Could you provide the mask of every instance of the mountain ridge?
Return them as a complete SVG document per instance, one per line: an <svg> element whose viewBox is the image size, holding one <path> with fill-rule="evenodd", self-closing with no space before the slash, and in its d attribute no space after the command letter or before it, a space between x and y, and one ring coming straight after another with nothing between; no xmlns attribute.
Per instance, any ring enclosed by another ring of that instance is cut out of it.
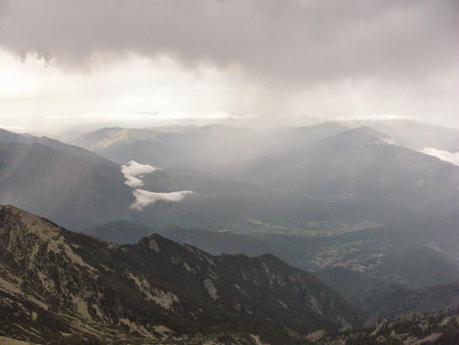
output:
<svg viewBox="0 0 459 345"><path fill-rule="evenodd" d="M84 339L110 339L114 336L126 339L130 337L164 339L170 336L226 334L255 334L272 344L285 344L286 339L293 344L315 329L327 328L332 333L358 324L359 320L352 308L334 291L309 274L291 267L271 255L250 258L242 255L212 256L194 247L181 245L154 234L133 245L117 246L60 228L54 223L11 206L0 206L0 243L2 272L0 278L2 327L1 333L24 340L40 342L48 336L69 332ZM28 328L37 329L38 334L24 332L20 325L25 322ZM44 327L45 320L53 320L53 326ZM13 305L17 312L12 314Z"/></svg>

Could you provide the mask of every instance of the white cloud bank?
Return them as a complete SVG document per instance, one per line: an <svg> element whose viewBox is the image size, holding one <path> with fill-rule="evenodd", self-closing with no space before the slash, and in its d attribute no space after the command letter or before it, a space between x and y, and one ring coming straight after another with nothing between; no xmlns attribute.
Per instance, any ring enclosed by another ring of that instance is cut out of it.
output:
<svg viewBox="0 0 459 345"><path fill-rule="evenodd" d="M441 160L449 162L457 166L459 166L459 152L452 152L440 150L434 148L428 147L430 148L425 148L422 150L420 152L433 156L440 159Z"/></svg>
<svg viewBox="0 0 459 345"><path fill-rule="evenodd" d="M194 193L191 191L178 191L166 193L155 192L139 189L144 185L142 178L146 175L162 169L146 164L142 164L132 160L121 167L121 171L126 180L124 183L133 189L133 196L135 197L135 201L130 206L131 209L141 211L147 206L155 203L159 201L170 202L179 202L183 200L185 196Z"/></svg>
<svg viewBox="0 0 459 345"><path fill-rule="evenodd" d="M137 188L143 186L143 182L141 179L145 176L143 175L149 174L156 171L161 169L149 165L145 165L132 160L127 164L122 166L121 171L126 180L125 184L132 188Z"/></svg>
<svg viewBox="0 0 459 345"><path fill-rule="evenodd" d="M179 202L183 200L187 195L193 194L193 191L180 191L165 193L152 192L140 189L136 189L133 193L136 199L134 203L130 205L131 209L140 211L147 206L155 203L159 201L170 202Z"/></svg>

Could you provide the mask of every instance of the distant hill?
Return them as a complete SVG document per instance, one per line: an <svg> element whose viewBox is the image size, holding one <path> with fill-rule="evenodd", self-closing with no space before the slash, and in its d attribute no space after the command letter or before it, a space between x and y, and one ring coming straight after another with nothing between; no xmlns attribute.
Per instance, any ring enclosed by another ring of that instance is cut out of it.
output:
<svg viewBox="0 0 459 345"><path fill-rule="evenodd" d="M28 144L11 143L7 144L0 143L0 201L4 203L10 203L76 228L82 228L86 225L108 221L116 217L126 214L133 199L131 190L125 185L118 166L104 159L85 152L81 154L57 150L49 146L36 143Z"/></svg>
<svg viewBox="0 0 459 345"><path fill-rule="evenodd" d="M459 214L459 195L456 191L459 184L459 167L405 147L414 145L393 145L397 142L389 134L367 127L347 128L341 124L332 122L309 127L260 130L224 126L188 127L181 130L149 129L127 129L117 128L103 129L80 137L76 143L116 161L123 162L133 159L165 168L178 167L196 172L198 176L211 176L226 180L238 181L271 193L262 198L253 197L254 202L264 202L278 198L277 210L265 213L275 215L277 222L268 219L252 217L262 222L291 227L303 227L310 221L317 221L323 214L325 218L333 218L335 213L341 213L339 218L346 223L357 223L365 220L386 223L393 220L402 221L408 218L450 216ZM290 205L284 213L277 212L286 203ZM151 175L147 179L154 179L160 175ZM422 124L412 124L419 129ZM448 130L440 128L439 134ZM410 134L404 131L407 138Z"/></svg>
<svg viewBox="0 0 459 345"><path fill-rule="evenodd" d="M83 149L53 140L3 131L0 135L0 201L16 205L50 218L72 228L81 230L87 227L125 218L150 224L159 228L175 225L191 227L232 228L240 228L248 231L261 227L255 224L261 220L261 224L272 223L274 227L278 221L287 226L295 226L303 223L305 219L325 217L332 219L341 218L343 213L351 212L355 215L359 212L340 205L328 207L328 202L319 202L306 197L292 198L277 191L222 177L213 177L187 169L176 168L164 169L144 177L144 189L156 192L172 192L178 190L193 190L193 196L180 203L158 203L141 212L132 211L129 207L134 200L133 190L127 187L119 165ZM333 212L320 212L333 207ZM310 209L305 213L305 207Z"/></svg>
<svg viewBox="0 0 459 345"><path fill-rule="evenodd" d="M369 128L359 127L328 138L305 150L284 152L280 155L265 157L252 165L243 173L246 178L265 186L271 186L291 194L307 195L320 200L341 201L351 205L360 206L367 219L385 222L396 219L401 221L411 217L438 217L458 214L459 198L457 191L459 184L459 168L436 158L385 142L384 135Z"/></svg>
<svg viewBox="0 0 459 345"><path fill-rule="evenodd" d="M72 143L102 155L114 161L123 163L133 159L137 161L156 165L164 168L171 167L179 167L212 174L228 173L237 172L244 166L264 156L293 149L304 148L325 138L346 130L344 126L332 122L315 126L298 128L284 128L268 130L259 130L221 125L198 127L153 128L149 129L107 128L88 133L72 141Z"/></svg>

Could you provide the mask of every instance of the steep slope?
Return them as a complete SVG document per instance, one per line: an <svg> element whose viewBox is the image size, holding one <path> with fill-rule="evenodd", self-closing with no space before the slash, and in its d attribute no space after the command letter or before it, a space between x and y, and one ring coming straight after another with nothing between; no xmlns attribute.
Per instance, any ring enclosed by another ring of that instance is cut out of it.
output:
<svg viewBox="0 0 459 345"><path fill-rule="evenodd" d="M127 212L133 199L132 192L124 183L124 179L118 166L104 159L85 152L81 154L61 151L41 144L19 144L15 143L5 144L0 143L0 202L13 204L75 228L81 228L90 224L96 224L118 218Z"/></svg>
<svg viewBox="0 0 459 345"><path fill-rule="evenodd" d="M446 228L427 238L418 224L400 224L396 227L381 227L358 231L352 231L347 234L330 234L326 236L308 235L290 235L282 233L261 233L239 234L228 231L215 231L196 229L170 228L159 231L164 236L179 243L190 244L213 254L232 253L241 253L252 256L270 253L275 255L291 265L313 272L323 281L336 290L369 319L377 317L393 318L409 311L433 312L456 306L459 299L459 290L454 283L459 281L459 271L456 264L456 257L439 248L445 245L434 238L448 239L452 243L457 243L457 237L449 237ZM88 232L100 238L134 241L141 237L141 233L152 233L157 231L147 226L124 221L103 225ZM458 225L451 224L451 231L456 231Z"/></svg>
<svg viewBox="0 0 459 345"><path fill-rule="evenodd" d="M111 339L162 339L171 337L202 336L216 334L251 335L271 344L295 344L312 331L323 329L333 332L350 327L358 321L357 316L342 298L311 275L289 266L271 255L250 258L240 255L213 256L190 246L183 246L157 235L145 238L135 245L118 246L99 241L91 237L69 232L48 221L11 206L1 206L0 211L0 292L2 296L0 304L0 334L17 339L41 342L67 335L77 336L81 343L95 339L107 341Z"/></svg>
<svg viewBox="0 0 459 345"><path fill-rule="evenodd" d="M411 290L395 287L373 295L371 303L373 310L379 310L379 318L392 319L409 312L422 313L431 313L449 310L459 310L459 283L455 284L443 285L427 288Z"/></svg>

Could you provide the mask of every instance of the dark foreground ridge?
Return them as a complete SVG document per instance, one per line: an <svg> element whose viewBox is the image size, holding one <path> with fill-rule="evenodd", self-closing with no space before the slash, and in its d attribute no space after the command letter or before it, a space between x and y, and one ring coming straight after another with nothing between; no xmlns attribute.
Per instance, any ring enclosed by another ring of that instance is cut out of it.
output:
<svg viewBox="0 0 459 345"><path fill-rule="evenodd" d="M231 340L235 344L304 344L307 336L321 329L330 334L351 329L360 323L359 317L337 293L306 272L293 268L270 254L252 258L242 255L226 255L214 256L191 246L178 244L155 234L143 239L136 244L120 246L68 231L47 220L11 206L0 206L0 335L11 338L37 343L105 343L121 342L153 344L199 341L211 344Z"/></svg>

